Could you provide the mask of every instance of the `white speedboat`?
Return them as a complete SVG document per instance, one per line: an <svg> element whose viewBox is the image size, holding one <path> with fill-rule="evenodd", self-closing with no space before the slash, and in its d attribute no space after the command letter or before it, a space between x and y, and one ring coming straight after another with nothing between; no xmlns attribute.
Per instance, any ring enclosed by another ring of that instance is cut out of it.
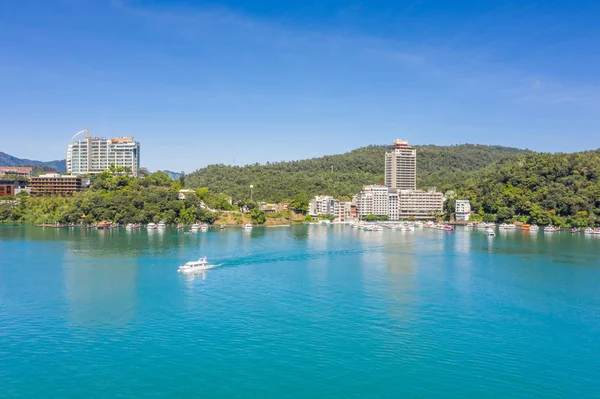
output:
<svg viewBox="0 0 600 399"><path fill-rule="evenodd" d="M539 231L539 226L535 225L531 225L529 229L531 231Z"/></svg>
<svg viewBox="0 0 600 399"><path fill-rule="evenodd" d="M247 231L248 231L252 230L253 226L252 224L248 223L247 223L243 225L242 228L243 229Z"/></svg>
<svg viewBox="0 0 600 399"><path fill-rule="evenodd" d="M152 223L148 223L147 225L147 229L149 230L156 229L157 227L157 225L156 224L151 222Z"/></svg>
<svg viewBox="0 0 600 399"><path fill-rule="evenodd" d="M126 225L126 229L133 229L134 227L135 226L131 223L129 223Z"/></svg>
<svg viewBox="0 0 600 399"><path fill-rule="evenodd" d="M474 224L472 223L468 223L464 226L468 228L473 228L474 226Z"/></svg>
<svg viewBox="0 0 600 399"><path fill-rule="evenodd" d="M162 229L166 228L166 224L162 221L160 221L157 226L157 228Z"/></svg>
<svg viewBox="0 0 600 399"><path fill-rule="evenodd" d="M184 265L179 267L178 272L181 273L190 273L207 270L216 266L209 264L206 257L203 257L196 261L192 261L188 262Z"/></svg>
<svg viewBox="0 0 600 399"><path fill-rule="evenodd" d="M552 233L560 230L560 228L559 227L555 227L551 225L549 225L544 228L544 232L547 232Z"/></svg>
<svg viewBox="0 0 600 399"><path fill-rule="evenodd" d="M200 228L202 232L204 232L208 231L208 224L203 223L203 224L200 225Z"/></svg>
<svg viewBox="0 0 600 399"><path fill-rule="evenodd" d="M423 227L423 223L419 221L415 221L413 225L416 228Z"/></svg>
<svg viewBox="0 0 600 399"><path fill-rule="evenodd" d="M199 224L196 223L192 224L191 229L191 230L195 231L199 229L200 225L199 227Z"/></svg>
<svg viewBox="0 0 600 399"><path fill-rule="evenodd" d="M495 230L491 228L487 228L485 231L486 235L489 236L494 236L496 235Z"/></svg>

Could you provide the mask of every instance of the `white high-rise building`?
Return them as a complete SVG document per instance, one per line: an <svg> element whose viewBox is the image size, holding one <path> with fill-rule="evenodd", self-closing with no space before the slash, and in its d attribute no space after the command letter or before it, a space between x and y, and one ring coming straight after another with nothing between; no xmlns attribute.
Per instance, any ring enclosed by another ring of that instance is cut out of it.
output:
<svg viewBox="0 0 600 399"><path fill-rule="evenodd" d="M467 221L470 219L471 209L470 201L468 200L456 200L455 216L455 220L458 221Z"/></svg>
<svg viewBox="0 0 600 399"><path fill-rule="evenodd" d="M90 137L87 129L74 136L68 144L66 162L67 172L73 175L90 174L96 174L110 169L111 166L128 168L132 175L136 176L140 165L140 146L139 142L135 142L132 137L122 137L109 139L100 137ZM77 141L73 141L77 136L83 132L87 133L85 139Z"/></svg>
<svg viewBox="0 0 600 399"><path fill-rule="evenodd" d="M385 185L390 188L396 188L400 190L416 190L416 149L409 145L408 141L398 139L393 142L391 149L386 152L385 157Z"/></svg>

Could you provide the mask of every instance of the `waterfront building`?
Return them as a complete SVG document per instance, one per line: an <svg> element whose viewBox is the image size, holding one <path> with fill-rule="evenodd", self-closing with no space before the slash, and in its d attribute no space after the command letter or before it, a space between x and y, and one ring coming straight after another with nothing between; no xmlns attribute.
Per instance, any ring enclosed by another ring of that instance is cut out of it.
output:
<svg viewBox="0 0 600 399"><path fill-rule="evenodd" d="M332 215L335 222L344 222L352 219L352 202L344 202L330 196L316 196L309 201L308 214L315 219L323 215Z"/></svg>
<svg viewBox="0 0 600 399"><path fill-rule="evenodd" d="M390 204L397 207L397 190L390 191L388 187L380 185L372 185L368 186L364 186L362 191L356 196L356 208L358 217L361 218L368 215L385 216L390 217ZM392 210L392 212L395 216L398 213Z"/></svg>
<svg viewBox="0 0 600 399"><path fill-rule="evenodd" d="M398 139L393 141L392 148L387 151L385 155L385 185L390 188L395 188L401 190L416 190L416 149L409 145L408 141Z"/></svg>
<svg viewBox="0 0 600 399"><path fill-rule="evenodd" d="M18 194L23 191L29 191L28 181L23 179L18 179L0 178L0 197L12 197Z"/></svg>
<svg viewBox="0 0 600 399"><path fill-rule="evenodd" d="M335 221L340 222L344 222L348 221L352 219L352 203L350 202L337 201L336 203L336 207L334 217L335 215Z"/></svg>
<svg viewBox="0 0 600 399"><path fill-rule="evenodd" d="M309 202L309 214L314 217L317 217L321 215L335 215L335 211L336 201L339 202L339 201L330 196L316 196L311 200Z"/></svg>
<svg viewBox="0 0 600 399"><path fill-rule="evenodd" d="M470 217L471 212L471 208L470 201L468 200L456 200L455 216L455 220L458 221L468 221Z"/></svg>
<svg viewBox="0 0 600 399"><path fill-rule="evenodd" d="M437 215L441 215L443 211L443 193L435 191L435 188L431 188L427 191L417 190L400 190L398 203L399 213L399 219L406 219L411 218L420 219L432 219Z"/></svg>
<svg viewBox="0 0 600 399"><path fill-rule="evenodd" d="M399 220L400 216L399 209L399 194L398 190L394 188L390 188L388 194L389 206L389 210L388 214L389 220Z"/></svg>
<svg viewBox="0 0 600 399"><path fill-rule="evenodd" d="M137 176L137 173L140 167L140 143L134 141L133 137L106 138L89 136L87 128L75 135L68 144L66 162L67 172L73 175L92 174L97 174L110 169L111 166L128 168L133 176ZM84 139L75 141L76 137L85 132L86 135Z"/></svg>
<svg viewBox="0 0 600 399"><path fill-rule="evenodd" d="M56 173L46 174L37 177L33 177L30 182L31 190L31 195L35 196L48 195L71 195L76 192L81 191L89 187L90 183L90 178L83 178L71 175L63 175Z"/></svg>
<svg viewBox="0 0 600 399"><path fill-rule="evenodd" d="M13 175L26 178L29 179L32 175L33 168L31 167L13 166L0 166L0 176L5 175Z"/></svg>

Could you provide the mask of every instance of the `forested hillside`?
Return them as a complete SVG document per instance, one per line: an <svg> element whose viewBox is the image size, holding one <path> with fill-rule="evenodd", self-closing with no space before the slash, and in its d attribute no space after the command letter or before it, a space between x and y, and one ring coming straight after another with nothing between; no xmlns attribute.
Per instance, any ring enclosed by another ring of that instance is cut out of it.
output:
<svg viewBox="0 0 600 399"><path fill-rule="evenodd" d="M549 224L579 226L595 225L600 221L596 219L596 215L600 215L600 150L579 153L565 154L529 153L506 159L475 174L464 182L457 184L457 193L459 197L471 200L474 210L480 212L485 219L502 222L516 220L544 225Z"/></svg>
<svg viewBox="0 0 600 399"><path fill-rule="evenodd" d="M186 178L186 185L193 187L207 187L211 190L230 194L236 201L249 199L250 193L249 186L254 184L254 199L262 201L281 201L288 200L299 194L305 193L309 195L328 194L340 197L349 197L359 192L362 186L368 184L382 184L384 177L384 153L390 146L368 146L347 153L297 161L260 164L242 166L212 165L189 174ZM487 146L466 144L453 146L417 146L418 187L423 188L433 185L442 188L453 186L457 182L467 179L470 173L492 163L523 152L519 149L496 146Z"/></svg>
<svg viewBox="0 0 600 399"><path fill-rule="evenodd" d="M197 195L190 195L184 200L178 200L179 183L174 182L166 173L158 171L142 179L126 176L113 176L107 172L97 176L90 189L71 196L30 196L25 193L19 194L16 202L6 201L0 203L0 222L35 223L83 223L87 224L103 221L109 221L117 223L143 223L163 221L170 224L180 223L191 224L198 221L211 223L216 218L216 214L207 209L202 204L222 210L232 210L227 197L204 189L197 190Z"/></svg>

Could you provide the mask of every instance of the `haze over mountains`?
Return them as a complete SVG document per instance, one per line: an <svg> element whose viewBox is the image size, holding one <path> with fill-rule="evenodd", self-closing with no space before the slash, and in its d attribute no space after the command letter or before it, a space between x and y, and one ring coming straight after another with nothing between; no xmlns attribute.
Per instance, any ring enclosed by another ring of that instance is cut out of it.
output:
<svg viewBox="0 0 600 399"><path fill-rule="evenodd" d="M57 171L62 173L66 172L66 164L65 160L44 161L40 161L20 158L7 154L3 152L0 152L0 166L37 166L41 170L50 170Z"/></svg>

